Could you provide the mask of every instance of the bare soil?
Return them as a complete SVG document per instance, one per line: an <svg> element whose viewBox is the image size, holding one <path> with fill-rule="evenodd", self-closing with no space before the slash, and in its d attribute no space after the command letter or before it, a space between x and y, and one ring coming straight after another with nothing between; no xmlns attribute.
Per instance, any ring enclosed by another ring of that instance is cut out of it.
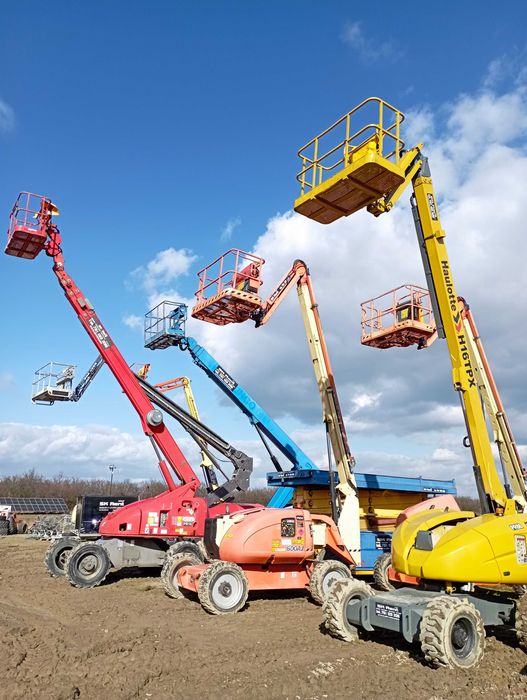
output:
<svg viewBox="0 0 527 700"><path fill-rule="evenodd" d="M395 699L446 700L494 697L516 699L527 698L527 658L509 633L487 639L485 658L478 668L468 672L429 669L421 663L417 649L392 636L345 644L320 631L321 611L304 596L252 596L244 612L231 616L209 616L194 599L173 600L166 597L156 575L113 574L102 586L91 590L74 589L65 580L51 579L44 570L43 557L48 544L18 536L0 538L0 698L25 698L100 700L175 698L286 698L296 700L350 697Z"/></svg>

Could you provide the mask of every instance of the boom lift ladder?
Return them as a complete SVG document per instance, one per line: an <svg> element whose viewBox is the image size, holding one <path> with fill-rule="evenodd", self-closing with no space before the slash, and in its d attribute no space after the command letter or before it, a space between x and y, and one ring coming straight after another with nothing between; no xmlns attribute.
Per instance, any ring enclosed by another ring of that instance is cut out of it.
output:
<svg viewBox="0 0 527 700"><path fill-rule="evenodd" d="M527 518L518 502L508 495L496 468L466 331L446 248L446 236L441 226L430 170L420 144L406 151L400 136L400 126L404 118L401 112L378 98L369 98L299 151L303 165L298 177L302 189L294 210L324 224L366 207L375 217L390 210L408 186L412 187L412 211L439 338L446 338L452 365L452 380L461 401L483 514L477 517L471 512L424 512L408 518L395 532L392 542L393 563L398 572L420 578L429 590L404 589L377 595L346 583L335 585L326 604L326 625L335 635L351 640L358 625L370 630L377 627L399 631L409 641L419 639L426 659L434 665L470 667L478 662L483 652L483 625L505 624L516 628L520 642L527 643L527 600L516 601L513 596L474 586L474 582L493 584L527 584ZM345 138L323 154L318 148L321 136L344 123L346 127ZM376 120L353 133L350 125L359 111L366 108L377 110ZM335 153L343 154L335 164Z"/></svg>
<svg viewBox="0 0 527 700"><path fill-rule="evenodd" d="M31 260L43 251L54 260L53 271L68 301L100 354L138 414L144 431L150 440L157 457L160 469L168 489L158 496L128 505L111 513L101 522L99 530L102 538L98 543L81 543L72 550L69 560L67 574L73 584L84 588L98 585L106 576L111 566L154 566L162 564L170 539L203 537L206 517L243 510L244 506L229 502L239 488L247 487L252 460L226 443L214 433L206 428L133 373L96 314L93 306L66 272L62 253L60 231L52 219L59 211L48 198L23 192L18 198L11 212L6 254ZM163 413L154 407L154 403L178 418L192 436L201 437L228 456L235 466L232 479L222 488L216 489L204 499L195 495L200 482L164 423ZM174 475L182 482L176 486Z"/></svg>

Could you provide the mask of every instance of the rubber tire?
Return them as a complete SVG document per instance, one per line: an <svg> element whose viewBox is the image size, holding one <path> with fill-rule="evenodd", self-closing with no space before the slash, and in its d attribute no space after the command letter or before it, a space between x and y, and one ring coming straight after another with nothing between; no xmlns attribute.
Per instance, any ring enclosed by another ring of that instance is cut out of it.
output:
<svg viewBox="0 0 527 700"><path fill-rule="evenodd" d="M198 597L201 604L204 609L211 614L217 615L222 614L232 614L237 612L245 606L248 595L248 582L244 572L239 566L231 562L215 561L207 567L200 577L198 587ZM218 578L226 574L232 574L237 580L241 587L241 594L238 600L229 608L221 608L213 598L214 586Z"/></svg>
<svg viewBox="0 0 527 700"><path fill-rule="evenodd" d="M485 631L481 615L474 605L466 600L446 595L441 595L431 600L425 608L420 625L419 640L426 661L435 667L468 669L477 665L483 655L485 643ZM467 619L471 626L474 637L474 643L464 658L455 651L451 637L453 625L461 618Z"/></svg>
<svg viewBox="0 0 527 700"><path fill-rule="evenodd" d="M349 579L338 581L333 585L327 598L323 606L323 619L325 627L331 635L344 641L351 642L358 640L358 628L348 622L346 614L347 606L350 600L354 599L358 599L362 600L375 594L371 586L363 581L351 578Z"/></svg>
<svg viewBox="0 0 527 700"><path fill-rule="evenodd" d="M9 535L9 522L6 520L2 519L1 521L0 519L0 536L5 536Z"/></svg>
<svg viewBox="0 0 527 700"><path fill-rule="evenodd" d="M46 570L51 577L56 578L65 576L65 572L64 568L66 561L66 554L79 544L78 538L66 537L54 541L47 549L44 559L44 563Z"/></svg>
<svg viewBox="0 0 527 700"><path fill-rule="evenodd" d="M187 554L195 556L198 559L200 563L204 563L205 560L201 549L198 543L190 541L183 541L176 542L176 543L170 546L166 553L165 562L169 557L178 556L182 554Z"/></svg>
<svg viewBox="0 0 527 700"><path fill-rule="evenodd" d="M88 589L100 585L105 579L111 568L111 563L107 552L102 546L96 543L86 542L81 542L68 553L65 566L65 573L66 577L72 586L79 588L84 588ZM85 557L91 554L98 559L98 566L95 574L91 575L83 574L79 567Z"/></svg>
<svg viewBox="0 0 527 700"><path fill-rule="evenodd" d="M351 579L352 575L348 566L342 562L337 560L323 560L315 564L309 582L309 592L314 602L320 605L324 604L331 589L338 580ZM330 578L332 573L336 574L332 579Z"/></svg>
<svg viewBox="0 0 527 700"><path fill-rule="evenodd" d="M376 589L382 591L388 591L396 589L394 585L390 580L388 574L388 570L391 565L391 553L385 553L376 559L373 571L373 584Z"/></svg>
<svg viewBox="0 0 527 700"><path fill-rule="evenodd" d="M28 527L26 522L22 522L17 528L18 534L26 534Z"/></svg>
<svg viewBox="0 0 527 700"><path fill-rule="evenodd" d="M183 594L177 583L177 571L184 566L194 565L198 565L202 563L193 553L185 553L167 556L161 571L161 579L166 596L176 599L182 598Z"/></svg>
<svg viewBox="0 0 527 700"><path fill-rule="evenodd" d="M521 596L516 602L515 621L515 628L516 634L520 648L527 652L527 593Z"/></svg>

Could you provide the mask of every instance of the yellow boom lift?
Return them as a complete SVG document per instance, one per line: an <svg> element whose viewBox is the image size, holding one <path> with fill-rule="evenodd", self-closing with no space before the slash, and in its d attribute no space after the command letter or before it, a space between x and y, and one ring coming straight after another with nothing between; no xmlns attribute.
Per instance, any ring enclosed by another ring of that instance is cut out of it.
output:
<svg viewBox="0 0 527 700"><path fill-rule="evenodd" d="M481 375L463 313L465 309L456 292L428 162L420 144L407 150L399 132L405 115L379 98L367 99L299 150L303 166L298 176L302 193L295 203L295 210L318 222L326 224L365 208L376 217L389 211L408 187L412 187L411 206L439 338L446 339L451 360L453 385L461 401L473 462L473 468L483 515L463 511L425 511L409 517L396 529L392 542L393 565L398 572L421 580L419 588L405 588L378 594L361 581L336 582L325 605L325 626L335 635L351 641L357 637L357 629L388 629L401 633L407 641L419 641L426 660L436 666L473 667L480 659L484 648L485 626L504 625L515 628L520 644L527 644L527 601L513 594L510 587L527 584L527 516L524 512L525 485L519 482L506 489L495 464L481 397ZM524 494L518 498L513 488Z"/></svg>

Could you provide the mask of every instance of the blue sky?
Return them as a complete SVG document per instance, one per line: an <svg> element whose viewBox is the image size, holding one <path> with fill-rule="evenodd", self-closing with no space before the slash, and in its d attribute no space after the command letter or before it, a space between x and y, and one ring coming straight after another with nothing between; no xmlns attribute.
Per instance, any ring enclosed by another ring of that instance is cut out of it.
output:
<svg viewBox="0 0 527 700"><path fill-rule="evenodd" d="M125 317L144 314L148 307L148 279L157 292L167 288L188 299L196 289L196 271L232 244L250 251L269 231L269 220L290 210L296 194L297 149L312 136L364 98L375 93L418 117L432 132L435 143L448 127L463 96L523 94L519 79L525 64L525 3L511 2L502 13L483 12L480 2L444 2L425 14L422 4L404 3L380 18L377 5L368 10L349 2L113 2L26 3L3 8L0 32L0 149L3 173L0 201L5 223L17 192L26 189L48 195L58 204L67 268L92 302L128 360L154 362L153 380L189 372L203 413L215 428L226 431L232 440L250 441L252 432L182 355L173 351L149 355L142 347L140 333L122 322ZM91 441L91 425L105 426L134 438L122 454L121 476L139 478L141 456L127 461L138 434L138 421L105 369L81 404L39 408L28 402L32 372L49 359L76 362L83 371L96 354L53 279L49 259L42 256L33 262L2 258L0 278L4 320L0 381L0 422L34 426L69 426L81 432L44 458L34 454L19 460L16 449L0 450L0 473L23 470L31 464L47 473L68 469L67 445L72 440L78 453ZM320 412L296 310L287 308L299 336L283 363L278 352L275 367L259 371L238 335L235 348L211 342L226 367L233 365L250 391L289 428L311 432ZM392 452L401 459L424 458L427 448L417 441L358 434L351 442L367 453L376 440L388 460ZM153 281L147 264L168 248L187 252L188 270ZM287 361L298 351L299 365L306 374L306 397L295 403ZM100 474L109 453L88 453L71 469ZM334 328L336 366L344 377L352 359ZM352 396L376 396L378 390L354 390L351 369L342 386ZM264 390L271 372L281 376L275 396ZM446 375L440 403L453 404ZM516 146L524 152L525 128L516 134ZM356 323L358 312L351 303L346 317ZM445 350L435 351L446 372Z"/></svg>

